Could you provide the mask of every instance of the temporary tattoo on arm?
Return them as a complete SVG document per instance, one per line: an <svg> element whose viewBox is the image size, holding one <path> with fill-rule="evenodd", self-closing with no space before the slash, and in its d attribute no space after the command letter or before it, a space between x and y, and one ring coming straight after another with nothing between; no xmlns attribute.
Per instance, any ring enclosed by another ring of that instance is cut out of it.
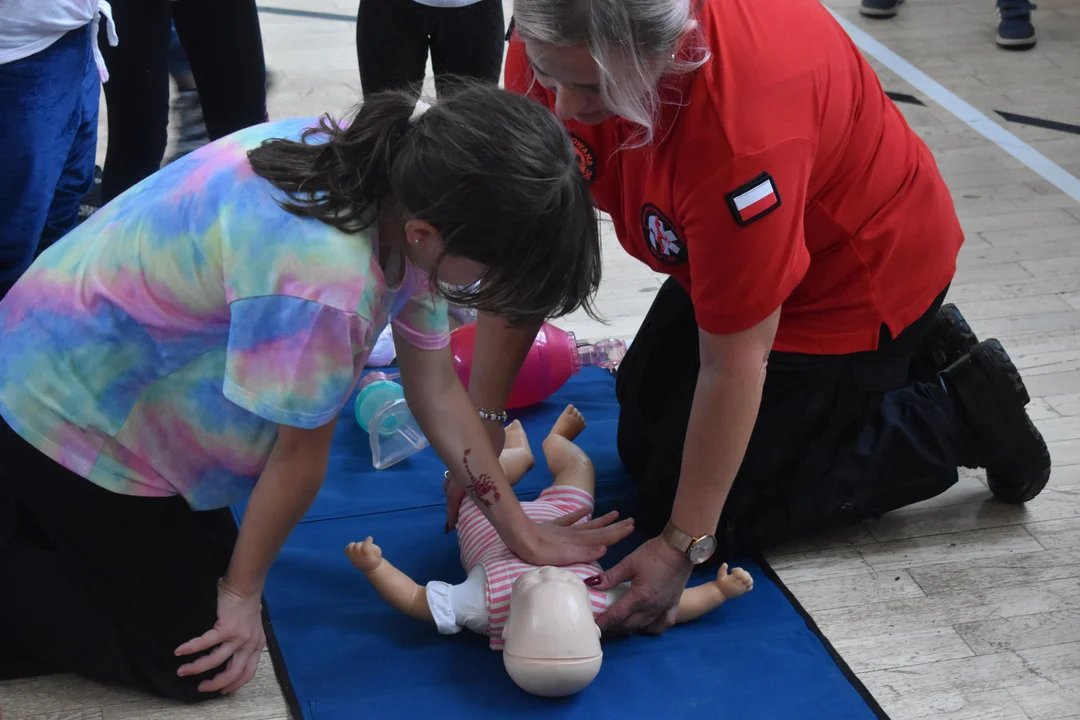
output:
<svg viewBox="0 0 1080 720"><path fill-rule="evenodd" d="M488 473L481 473L477 478L469 466L468 457L471 452L471 448L464 450L463 461L469 480L466 490L472 499L489 507L500 500L500 495L496 488L495 484ZM490 494L491 500L487 499Z"/></svg>

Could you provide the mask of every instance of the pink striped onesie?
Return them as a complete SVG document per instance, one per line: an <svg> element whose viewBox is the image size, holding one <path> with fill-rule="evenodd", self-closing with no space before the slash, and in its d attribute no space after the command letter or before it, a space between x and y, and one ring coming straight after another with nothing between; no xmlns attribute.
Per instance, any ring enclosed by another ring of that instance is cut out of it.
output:
<svg viewBox="0 0 1080 720"><path fill-rule="evenodd" d="M462 565L470 576L466 582L456 587L437 582L428 584L427 595L441 633L457 632L462 624L475 631L488 634L492 650L503 650L501 634L509 613L512 587L517 578L537 567L521 560L508 549L474 502L467 497L462 503L458 519L458 533ZM579 488L568 486L550 486L535 500L520 503L529 519L540 522L550 521L584 507L593 508L594 500L590 494ZM603 571L597 562L564 566L584 580ZM593 613L598 616L609 606L609 593L590 589ZM478 606L478 583L484 580L483 608ZM473 616L466 619L461 608L472 605ZM591 519L591 514L577 522L582 523Z"/></svg>

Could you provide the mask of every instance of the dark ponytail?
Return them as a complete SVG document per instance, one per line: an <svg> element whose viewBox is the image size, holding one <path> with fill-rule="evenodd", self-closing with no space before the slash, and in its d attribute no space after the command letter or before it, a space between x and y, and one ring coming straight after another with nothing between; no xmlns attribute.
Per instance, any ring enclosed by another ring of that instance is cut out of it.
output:
<svg viewBox="0 0 1080 720"><path fill-rule="evenodd" d="M581 308L596 318L591 303L601 277L599 224L586 179L582 177L570 136L552 113L536 102L493 86L460 80L452 93L412 121L416 97L391 91L367 97L350 124L342 127L326 116L299 141L273 139L248 153L254 171L288 194L291 201L283 206L294 214L318 219L346 232L358 232L375 222L378 210L392 199L408 218L423 220L438 230L444 242L443 257L464 257L486 268L476 288L464 292L441 288L450 301L505 317L512 323L534 322L567 314ZM306 142L316 135L327 136L325 143Z"/></svg>
<svg viewBox="0 0 1080 720"><path fill-rule="evenodd" d="M283 208L296 215L318 219L347 233L356 233L374 222L374 212L392 193L390 175L394 160L405 142L416 100L406 93L386 92L374 96L358 107L351 122L343 127L328 115L321 116L317 126L306 130L299 141L280 139L267 140L247 154L254 172L288 194L292 202L283 204ZM307 143L308 139L318 135L326 136L326 142Z"/></svg>

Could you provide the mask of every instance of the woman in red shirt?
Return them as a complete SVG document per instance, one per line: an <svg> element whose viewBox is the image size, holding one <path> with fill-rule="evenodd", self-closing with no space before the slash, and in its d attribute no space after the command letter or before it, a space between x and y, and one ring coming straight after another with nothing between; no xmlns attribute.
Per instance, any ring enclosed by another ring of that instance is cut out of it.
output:
<svg viewBox="0 0 1080 720"><path fill-rule="evenodd" d="M942 306L964 237L950 196L929 149L909 127L854 44L818 0L517 0L505 72L507 87L549 106L570 130L596 205L612 216L619 241L629 254L671 277L662 287L618 372L620 457L641 486L637 524L655 536L595 581L599 589L630 579L634 589L598 621L604 630L661 632L672 624L678 598L693 566L773 545L805 533L855 522L940 494L957 481L959 467L986 467L990 488L999 499L1021 503L1041 492L1051 472L1048 449L1024 410L1029 398L1018 373L996 339L979 343L954 306ZM479 407L500 409L535 331L482 316L469 394ZM490 423L495 445L501 447L500 429Z"/></svg>

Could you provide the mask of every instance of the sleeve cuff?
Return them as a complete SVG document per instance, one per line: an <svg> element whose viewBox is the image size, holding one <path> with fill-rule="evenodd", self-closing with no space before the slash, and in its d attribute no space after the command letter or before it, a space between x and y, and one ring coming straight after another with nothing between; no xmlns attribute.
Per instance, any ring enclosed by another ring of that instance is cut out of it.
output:
<svg viewBox="0 0 1080 720"><path fill-rule="evenodd" d="M223 382L222 390L224 397L234 404L263 419L274 424L307 429L315 429L328 423L339 415L344 403L322 413L317 414L294 412L290 412L270 403L264 401L253 393L226 378Z"/></svg>
<svg viewBox="0 0 1080 720"><path fill-rule="evenodd" d="M447 346L450 341L450 335L447 330L438 334L426 334L418 332L405 324L392 321L393 328L399 335L403 339L411 345L424 350L439 350Z"/></svg>
<svg viewBox="0 0 1080 720"><path fill-rule="evenodd" d="M457 622L449 592L450 588L449 584L441 581L432 581L427 584L425 589L428 605L440 635L458 634L462 629Z"/></svg>
<svg viewBox="0 0 1080 720"><path fill-rule="evenodd" d="M706 292L691 292L696 322L701 329L711 334L722 335L738 333L758 325L784 304L806 275L810 262L809 254L805 251L800 251L792 269L786 274L782 282L774 291L767 300L748 308L737 314L729 314L717 311L722 305L711 301Z"/></svg>

